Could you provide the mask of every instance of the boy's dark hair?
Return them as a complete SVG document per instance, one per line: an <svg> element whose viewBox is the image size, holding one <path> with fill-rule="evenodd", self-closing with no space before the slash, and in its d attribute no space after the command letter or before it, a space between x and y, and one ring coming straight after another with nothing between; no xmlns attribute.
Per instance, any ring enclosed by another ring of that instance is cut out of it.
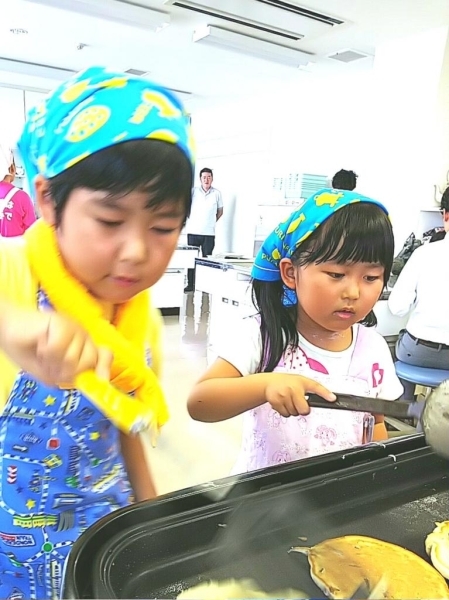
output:
<svg viewBox="0 0 449 600"><path fill-rule="evenodd" d="M203 173L210 173L213 178L213 173L212 169L208 168L202 168L199 175L201 179L201 177Z"/></svg>
<svg viewBox="0 0 449 600"><path fill-rule="evenodd" d="M441 200L441 210L444 210L449 213L449 186L448 186L442 195Z"/></svg>
<svg viewBox="0 0 449 600"><path fill-rule="evenodd" d="M378 263L384 267L383 283L386 287L390 274L394 253L394 241L392 227L388 216L378 205L367 203L359 203L346 206L335 213L301 244L293 254L292 261L295 266L303 266L323 263L331 260L342 264L354 262ZM278 364L283 354L289 346L298 347L299 341L297 327L298 305L287 307L283 304L285 290L282 280L271 282L253 280L252 285L253 302L259 312L261 321L262 351L258 372L271 372ZM371 327L377 323L372 310L360 323Z"/></svg>
<svg viewBox="0 0 449 600"><path fill-rule="evenodd" d="M191 207L192 167L186 155L174 144L158 140L133 140L114 145L91 155L49 180L51 195L55 203L56 217L56 225L60 224L63 212L68 199L74 189L83 187L95 190L108 191L112 194L125 194L134 191L148 192L151 196L148 202L148 207L154 208L168 201L182 203L186 220L189 215Z"/></svg>
<svg viewBox="0 0 449 600"><path fill-rule="evenodd" d="M357 174L353 171L351 171L342 169L336 173L332 179L332 188L337 189L347 190L351 191L355 189L357 182Z"/></svg>

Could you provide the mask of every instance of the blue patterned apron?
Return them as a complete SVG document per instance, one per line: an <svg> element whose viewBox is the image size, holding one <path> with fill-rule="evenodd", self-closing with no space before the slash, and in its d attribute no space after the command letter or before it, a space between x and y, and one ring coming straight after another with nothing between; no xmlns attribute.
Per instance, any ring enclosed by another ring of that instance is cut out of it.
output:
<svg viewBox="0 0 449 600"><path fill-rule="evenodd" d="M73 543L85 529L102 517L132 501L131 491L124 467L120 449L119 432L88 399L75 390L63 390L45 386L22 371L18 376L0 419L0 598L9 600L58 598L65 560ZM41 310L51 308L46 297L39 291L37 304Z"/></svg>

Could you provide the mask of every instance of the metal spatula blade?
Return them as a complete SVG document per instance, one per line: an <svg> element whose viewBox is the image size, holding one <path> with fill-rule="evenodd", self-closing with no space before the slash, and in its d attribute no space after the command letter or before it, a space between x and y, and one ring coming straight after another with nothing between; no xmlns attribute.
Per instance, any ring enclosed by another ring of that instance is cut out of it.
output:
<svg viewBox="0 0 449 600"><path fill-rule="evenodd" d="M329 402L314 394L308 395L308 402L311 407L367 412L394 417L401 419L414 418L418 420L417 427L417 432L424 432L426 441L435 453L446 459L449 459L449 380L445 380L433 390L424 402L417 402L391 401L375 398L342 394L337 394L336 402Z"/></svg>
<svg viewBox="0 0 449 600"><path fill-rule="evenodd" d="M308 404L312 407L354 411L361 412L367 412L404 419L409 418L414 418L420 420L424 409L424 402L419 402L391 401L378 398L358 396L346 394L337 394L337 400L333 402L329 402L317 395L310 393L307 397Z"/></svg>

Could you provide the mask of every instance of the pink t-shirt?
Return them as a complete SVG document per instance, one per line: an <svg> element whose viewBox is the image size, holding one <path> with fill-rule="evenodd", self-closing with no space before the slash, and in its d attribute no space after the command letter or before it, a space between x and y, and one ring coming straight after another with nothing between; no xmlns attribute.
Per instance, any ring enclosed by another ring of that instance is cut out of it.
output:
<svg viewBox="0 0 449 600"><path fill-rule="evenodd" d="M374 428L374 418L367 412L339 411L313 407L309 415L286 418L281 416L268 402L244 413L243 424L242 447L232 474L238 474L274 465L355 447L371 441ZM387 343L374 329L357 324L352 327L353 338L351 347L339 352L328 351L313 345L298 333L299 345L296 349L288 347L274 371L301 375L317 381L335 393L346 393L369 397L377 397L393 400L401 396L403 388L395 372L394 364ZM256 373L262 352L262 338L258 316L239 321L234 332L227 330L227 335L218 349L218 355L232 365L244 376Z"/></svg>
<svg viewBox="0 0 449 600"><path fill-rule="evenodd" d="M27 193L19 189L7 182L1 180L0 185L0 236L5 237L13 237L20 236L35 222L36 218L34 207L32 202ZM11 193L14 189L18 190L12 196Z"/></svg>

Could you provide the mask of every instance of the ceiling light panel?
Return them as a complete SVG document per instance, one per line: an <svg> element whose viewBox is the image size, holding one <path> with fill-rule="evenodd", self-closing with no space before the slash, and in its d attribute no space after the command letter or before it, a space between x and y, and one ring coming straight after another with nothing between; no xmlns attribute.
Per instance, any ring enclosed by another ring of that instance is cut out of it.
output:
<svg viewBox="0 0 449 600"><path fill-rule="evenodd" d="M343 20L324 14L304 9L291 3L282 1L276 2L253 2L245 0L164 0L164 4L172 6L178 9L206 15L215 20L213 24L217 24L220 18L236 21L235 23L251 27L255 25L262 29L266 28L278 31L294 38L300 39L327 33L335 26L343 25Z"/></svg>
<svg viewBox="0 0 449 600"><path fill-rule="evenodd" d="M288 66L295 67L306 66L309 62L311 57L307 53L297 50L238 33L237 32L214 26L207 26L196 29L193 36L193 41L199 43L217 47L227 50L232 51Z"/></svg>
<svg viewBox="0 0 449 600"><path fill-rule="evenodd" d="M145 29L160 30L170 24L170 16L168 13L152 9L127 2L123 0L25 0L23 1L55 8L79 14L102 19L115 22L133 27L137 27Z"/></svg>
<svg viewBox="0 0 449 600"><path fill-rule="evenodd" d="M10 59L2 57L0 57L0 71L3 71L44 78L58 80L65 80L76 72L69 69L60 68L42 64Z"/></svg>

